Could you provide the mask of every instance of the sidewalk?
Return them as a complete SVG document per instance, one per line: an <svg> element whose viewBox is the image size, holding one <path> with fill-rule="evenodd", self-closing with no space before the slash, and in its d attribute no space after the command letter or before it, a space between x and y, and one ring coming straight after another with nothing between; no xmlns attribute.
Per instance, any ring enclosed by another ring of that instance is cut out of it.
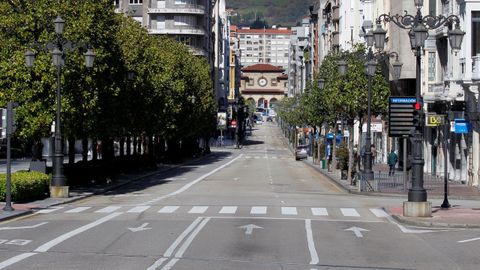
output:
<svg viewBox="0 0 480 270"><path fill-rule="evenodd" d="M5 204L4 202L0 203L0 221L8 220L30 214L36 210L69 203L95 195L105 193L131 183L159 173L165 172L172 169L180 166L187 165L191 163L202 159L210 155L207 155L202 157L188 160L180 164L171 165L165 164L157 164L157 169L130 174L120 174L116 176L114 183L108 184L98 185L87 187L70 187L69 198L47 198L40 200L17 204L12 202L13 211L8 211L2 210Z"/></svg>
<svg viewBox="0 0 480 270"><path fill-rule="evenodd" d="M458 228L480 228L480 193L476 187L468 187L464 185L449 183L450 192L449 198L456 200L473 200L475 203L463 204L470 206L454 205L448 209L443 209L435 205L432 206L432 217L407 217L403 216L403 206L385 208L386 211L396 220L404 224L425 227ZM407 198L407 193L365 192L359 192L357 186L353 186L345 180L340 179L340 172L328 172L320 167L320 165L313 163L311 157L304 161L304 162L330 179L333 183L350 193L371 196L391 196ZM427 189L429 199L443 199L443 184L441 185L433 186ZM384 170L383 165L376 165L373 170Z"/></svg>

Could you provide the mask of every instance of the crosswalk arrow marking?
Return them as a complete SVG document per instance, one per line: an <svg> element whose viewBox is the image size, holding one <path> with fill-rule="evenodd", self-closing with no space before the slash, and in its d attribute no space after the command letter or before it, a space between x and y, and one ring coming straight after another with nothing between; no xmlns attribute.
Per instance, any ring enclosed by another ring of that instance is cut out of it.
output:
<svg viewBox="0 0 480 270"><path fill-rule="evenodd" d="M355 227L352 227L344 230L347 231L353 231L356 237L360 238L364 237L363 236L362 232L368 232L369 230L354 226Z"/></svg>
<svg viewBox="0 0 480 270"><path fill-rule="evenodd" d="M242 229L245 229L245 234L247 235L251 235L254 229L262 229L264 228L253 224L250 224L238 227L238 228Z"/></svg>
<svg viewBox="0 0 480 270"><path fill-rule="evenodd" d="M145 226L148 226L149 223L145 223L140 226L136 228L128 228L130 231L135 232L148 230L152 229Z"/></svg>

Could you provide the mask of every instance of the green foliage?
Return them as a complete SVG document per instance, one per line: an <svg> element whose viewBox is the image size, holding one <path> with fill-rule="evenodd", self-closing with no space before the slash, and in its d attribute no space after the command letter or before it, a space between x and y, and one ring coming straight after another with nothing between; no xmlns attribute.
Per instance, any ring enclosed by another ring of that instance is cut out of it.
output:
<svg viewBox="0 0 480 270"><path fill-rule="evenodd" d="M44 198L48 189L50 179L48 175L42 173L36 172L31 172L19 171L11 174L11 192L13 201L32 200ZM5 201L6 183L6 174L0 174L0 200Z"/></svg>
<svg viewBox="0 0 480 270"><path fill-rule="evenodd" d="M43 48L55 39L52 20L59 14L66 20L64 37L76 44L88 44L93 47L96 55L93 69L89 70L84 67L84 49L80 48L67 52L64 66L61 71L62 126L65 137L84 138L110 138L129 135L156 135L166 138L189 136L204 134L211 128L214 121L216 106L209 66L205 58L193 56L185 45L168 38L161 38L147 33L146 29L129 17L115 13L113 3L107 0L66 0L59 3L54 0L0 1L0 78L0 107L9 101L18 102L17 115L17 138L36 139L48 136L56 109L56 69L51 62L51 53ZM32 48L36 53L35 65L30 71L24 64L24 51ZM134 74L133 79L129 78L128 73Z"/></svg>
<svg viewBox="0 0 480 270"><path fill-rule="evenodd" d="M309 9L309 5L313 5L314 1L312 0L231 0L227 3L229 7L235 9L238 14L238 16L232 18L232 23L235 24L250 25L258 19L265 19L269 25L295 26L297 22L301 21L301 19L307 15Z"/></svg>

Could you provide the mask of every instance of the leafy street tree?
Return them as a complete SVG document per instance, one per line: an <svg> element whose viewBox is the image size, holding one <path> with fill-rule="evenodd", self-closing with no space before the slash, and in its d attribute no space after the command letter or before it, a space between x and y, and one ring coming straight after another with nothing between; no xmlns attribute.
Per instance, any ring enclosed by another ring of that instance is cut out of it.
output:
<svg viewBox="0 0 480 270"><path fill-rule="evenodd" d="M49 137L50 127L55 115L55 91L56 85L55 68L52 64L50 49L44 46L55 38L53 19L59 15L66 21L64 38L83 47L66 53L65 65L62 69L62 130L72 147L75 139L83 139L85 160L88 146L87 138L102 140L103 159L113 158L114 153L113 140L120 140L122 148L125 139L148 143L147 152L153 155L153 141L163 146L166 139L174 145L187 145L186 141L194 143L197 136L208 136L215 123L216 106L208 63L204 58L193 56L186 46L173 40L150 35L134 20L122 14L115 14L111 0L66 0L59 3L55 0L11 0L0 2L0 79L0 107L11 101L18 102L17 115L18 128L15 136L27 142L37 141L44 137ZM95 50L96 57L94 67L90 70L85 68L83 55L87 44ZM27 49L32 49L37 54L33 69L27 69L23 55Z"/></svg>

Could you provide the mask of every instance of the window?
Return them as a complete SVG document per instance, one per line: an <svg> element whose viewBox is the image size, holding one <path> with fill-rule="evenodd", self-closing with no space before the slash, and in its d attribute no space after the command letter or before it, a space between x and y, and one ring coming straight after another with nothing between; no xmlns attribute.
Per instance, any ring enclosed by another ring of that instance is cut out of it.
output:
<svg viewBox="0 0 480 270"><path fill-rule="evenodd" d="M277 79L273 78L271 80L271 85L273 86L277 86Z"/></svg>
<svg viewBox="0 0 480 270"><path fill-rule="evenodd" d="M248 86L254 86L254 79L250 77L248 79Z"/></svg>
<svg viewBox="0 0 480 270"><path fill-rule="evenodd" d="M129 4L132 5L139 5L143 4L143 0L129 0Z"/></svg>
<svg viewBox="0 0 480 270"><path fill-rule="evenodd" d="M174 25L179 26L195 26L195 17L191 16L174 16Z"/></svg>
<svg viewBox="0 0 480 270"><path fill-rule="evenodd" d="M182 5L191 4L195 4L195 0L175 0L175 5Z"/></svg>
<svg viewBox="0 0 480 270"><path fill-rule="evenodd" d="M114 0L114 4L115 8L120 8L120 0Z"/></svg>
<svg viewBox="0 0 480 270"><path fill-rule="evenodd" d="M471 35L472 43L472 56L477 56L475 55L480 54L480 11L473 11L472 14L472 37Z"/></svg>

